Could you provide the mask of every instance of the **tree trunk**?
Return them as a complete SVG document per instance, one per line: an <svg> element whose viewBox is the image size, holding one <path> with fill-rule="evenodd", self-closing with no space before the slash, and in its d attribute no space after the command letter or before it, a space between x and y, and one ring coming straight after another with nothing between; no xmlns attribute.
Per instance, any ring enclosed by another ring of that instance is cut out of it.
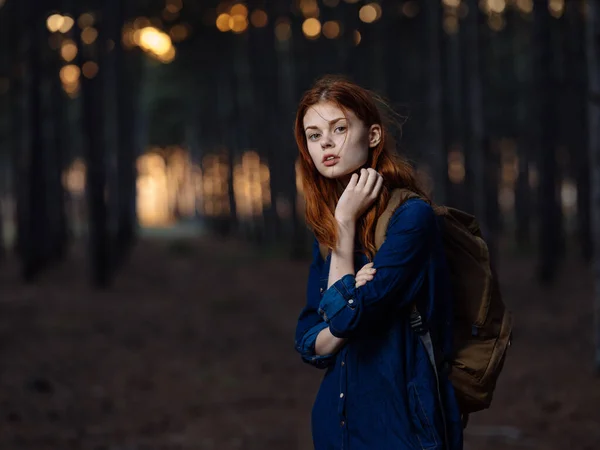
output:
<svg viewBox="0 0 600 450"><path fill-rule="evenodd" d="M600 36L600 4L594 0L588 0L587 7L586 47L588 74L588 84L591 100L588 105L589 145L591 196L590 208L591 212L591 228L593 232L593 242L594 292L593 302L594 307L595 368L600 375L600 136L599 132L600 128L600 72L600 48L599 44Z"/></svg>
<svg viewBox="0 0 600 450"><path fill-rule="evenodd" d="M64 139L65 133L64 95L59 76L60 66L57 54L51 54L50 75L51 104L50 108L52 115L53 123L52 162L48 164L49 190L49 196L52 200L52 207L50 212L52 216L52 223L51 258L56 261L64 260L68 238L66 210L66 194L62 180L62 173L65 166L65 152L66 140Z"/></svg>
<svg viewBox="0 0 600 450"><path fill-rule="evenodd" d="M293 35L289 40L277 42L277 51L279 68L278 73L278 81L282 109L284 113L281 120L282 126L281 144L284 150L281 160L281 166L277 168L281 173L282 191L275 193L275 201L283 201L288 206L290 213L289 221L290 227L290 250L292 259L297 259L306 256L307 247L305 243L306 234L297 213L297 192L296 187L295 164L297 153L293 138L289 131L293 126L296 96L298 87L295 73L293 50L293 40L301 38L297 35Z"/></svg>
<svg viewBox="0 0 600 450"><path fill-rule="evenodd" d="M531 223L532 199L529 173L533 139L535 132L535 125L532 126L531 116L532 112L531 79L531 66L527 64L530 55L522 55L522 43L531 39L530 23L525 23L519 15L513 14L512 21L514 29L511 39L511 46L514 52L513 69L517 83L516 96L517 103L516 108L516 152L518 160L518 171L515 188L515 237L518 248L523 249L531 245Z"/></svg>
<svg viewBox="0 0 600 450"><path fill-rule="evenodd" d="M273 80L273 74L277 72L275 42L275 20L270 20L265 28L252 30L250 37L251 41L250 47L252 70L254 77L254 83L257 93L257 113L262 123L277 124L278 108L273 106L279 104L279 96L277 86L278 80ZM276 211L275 194L278 190L278 185L280 184L279 161L278 157L282 149L281 142L277 133L267 133L261 136L262 148L268 164L270 174L269 183L271 202L264 210L264 234L268 244L275 244L281 238L281 222ZM268 7L267 12L269 17L276 17Z"/></svg>
<svg viewBox="0 0 600 450"><path fill-rule="evenodd" d="M426 76L428 81L427 98L428 119L427 124L427 152L433 154L433 166L432 170L434 183L434 199L439 204L448 203L448 165L444 123L444 85L442 77L443 69L443 57L441 49L443 48L442 7L440 2L425 2L426 25L423 29L427 46Z"/></svg>
<svg viewBox="0 0 600 450"><path fill-rule="evenodd" d="M568 39L565 40L567 45L565 63L567 74L567 90L568 94L566 110L571 111L567 116L567 136L570 153L573 157L575 177L577 181L577 231L582 258L589 263L593 255L590 202L590 179L588 145L587 100L587 71L585 53L585 30L581 8L583 3L578 0L565 3Z"/></svg>
<svg viewBox="0 0 600 450"><path fill-rule="evenodd" d="M534 4L534 40L536 56L535 63L535 73L537 100L537 115L540 133L539 140L539 205L540 205L538 226L539 232L539 280L545 283L551 282L555 278L557 271L560 234L560 215L558 197L558 180L556 150L556 118L554 97L555 87L555 81L553 71L551 39L550 18L546 0L536 0Z"/></svg>
<svg viewBox="0 0 600 450"><path fill-rule="evenodd" d="M463 66L462 75L463 82L462 86L464 95L463 105L465 125L463 130L466 177L465 184L468 190L467 195L471 197L468 203L472 205L472 211L478 219L484 231L489 232L490 228L485 212L486 174L486 148L483 143L484 131L482 93L482 84L480 66L480 40L479 31L480 13L477 0L467 0L468 14L464 20L460 33L462 46L461 50Z"/></svg>
<svg viewBox="0 0 600 450"><path fill-rule="evenodd" d="M8 36L11 50L10 55L10 89L9 93L11 141L12 141L11 160L13 176L12 181L12 189L16 208L14 220L15 228L14 250L22 257L23 256L26 237L27 187L26 157L29 153L25 147L24 133L25 119L25 110L24 106L25 100L25 35L19 32L20 25L26 20L24 3L11 1L5 5L5 14L10 17Z"/></svg>
<svg viewBox="0 0 600 450"><path fill-rule="evenodd" d="M99 23L99 34L94 44L85 46L86 53L83 61L94 61L100 66L95 78L89 79L81 75L80 79L82 88L83 106L87 171L87 178L86 193L88 205L88 232L92 282L95 287L103 288L109 284L110 272L110 242L107 224L108 219L105 149L104 118L104 72L106 68L105 63L105 35L103 24ZM78 47L82 48L80 41Z"/></svg>
<svg viewBox="0 0 600 450"><path fill-rule="evenodd" d="M42 79L42 51L44 15L43 7L36 5L30 5L27 13L29 30L28 37L28 84L27 111L30 129L29 154L26 160L27 176L26 180L28 185L25 209L25 235L21 242L23 246L22 259L22 275L27 282L33 281L47 263L48 228L48 221L46 179L44 151L44 122L41 91Z"/></svg>
<svg viewBox="0 0 600 450"><path fill-rule="evenodd" d="M135 101L138 92L133 76L134 68L138 66L139 55L133 51L126 62L122 41L120 37L125 21L129 15L128 6L129 2L125 0L112 0L111 4L114 12L109 37L115 44L112 57L114 62L114 73L116 77L116 116L115 120L117 129L117 199L116 203L117 224L115 249L119 252L116 259L118 265L124 262L132 248L136 237L136 180L137 176L136 163L137 153L134 140L134 133Z"/></svg>

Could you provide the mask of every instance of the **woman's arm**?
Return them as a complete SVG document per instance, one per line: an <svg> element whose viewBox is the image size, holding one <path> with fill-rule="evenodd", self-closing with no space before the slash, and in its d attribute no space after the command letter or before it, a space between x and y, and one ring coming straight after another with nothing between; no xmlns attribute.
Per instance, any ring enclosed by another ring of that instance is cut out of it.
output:
<svg viewBox="0 0 600 450"><path fill-rule="evenodd" d="M338 239L336 248L332 250L327 288L329 289L336 281L349 274L355 275L354 264L354 246L356 222L351 219L343 219L337 221L338 229Z"/></svg>
<svg viewBox="0 0 600 450"><path fill-rule="evenodd" d="M327 287L329 288L333 283L348 274L354 275L353 253L354 247L355 221L350 221L342 222L338 221L338 244L331 254L330 267ZM315 353L318 355L323 355L335 353L343 347L346 341L345 339L335 337L327 327L321 331L317 337L315 345Z"/></svg>
<svg viewBox="0 0 600 450"><path fill-rule="evenodd" d="M430 254L430 247L437 231L435 215L430 205L420 200L409 200L397 209L390 221L387 232L386 239L374 258L374 266L378 271L370 282L356 289L354 275L346 274L326 291L319 305L319 312L328 325L333 337L348 338L359 324L364 314L387 314L391 305L401 306L410 304L423 281Z"/></svg>

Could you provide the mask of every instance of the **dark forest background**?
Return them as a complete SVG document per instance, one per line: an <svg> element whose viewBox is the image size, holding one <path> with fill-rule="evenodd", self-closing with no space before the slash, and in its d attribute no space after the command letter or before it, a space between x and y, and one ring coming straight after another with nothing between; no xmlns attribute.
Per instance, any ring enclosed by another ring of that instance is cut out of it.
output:
<svg viewBox="0 0 600 450"><path fill-rule="evenodd" d="M467 448L565 448L598 448L600 345L600 3L593 0L350 0L212 1L186 0L0 0L0 356L0 440L3 448L216 448L310 448L308 418L319 375L301 365L293 351L292 333L303 299L312 235L303 222L303 192L296 170L297 150L291 129L300 95L323 74L342 74L385 97L396 113L398 150L414 163L420 180L438 203L458 207L477 215L496 260L507 304L516 312L515 344L497 395L499 405L475 418L467 433Z"/></svg>

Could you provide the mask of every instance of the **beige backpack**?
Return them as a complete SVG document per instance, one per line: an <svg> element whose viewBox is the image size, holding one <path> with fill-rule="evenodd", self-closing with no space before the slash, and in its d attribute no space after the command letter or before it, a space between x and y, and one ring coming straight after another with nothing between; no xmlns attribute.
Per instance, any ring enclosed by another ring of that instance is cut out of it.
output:
<svg viewBox="0 0 600 450"><path fill-rule="evenodd" d="M443 243L450 273L452 291L454 303L454 354L451 359L449 377L454 387L461 412L465 418L470 413L485 409L490 406L497 380L504 364L507 349L510 345L512 324L512 314L506 309L500 293L498 281L491 267L488 248L482 237L480 227L474 217L462 211L450 207L434 206L434 212L443 219ZM414 192L404 189L393 190L388 206L376 222L375 243L378 250L384 241L390 219L396 209L410 198L422 198ZM425 332L421 336L437 375L437 366L429 333ZM420 316L414 307L411 322L415 329L422 325Z"/></svg>

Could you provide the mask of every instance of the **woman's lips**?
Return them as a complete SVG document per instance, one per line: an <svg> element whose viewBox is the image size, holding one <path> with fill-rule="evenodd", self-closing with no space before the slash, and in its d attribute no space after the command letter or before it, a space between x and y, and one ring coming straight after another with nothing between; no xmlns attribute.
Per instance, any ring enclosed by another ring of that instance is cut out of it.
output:
<svg viewBox="0 0 600 450"><path fill-rule="evenodd" d="M336 165L339 161L340 158L339 157L335 157L332 159L330 159L323 161L323 164L328 167L330 167Z"/></svg>

